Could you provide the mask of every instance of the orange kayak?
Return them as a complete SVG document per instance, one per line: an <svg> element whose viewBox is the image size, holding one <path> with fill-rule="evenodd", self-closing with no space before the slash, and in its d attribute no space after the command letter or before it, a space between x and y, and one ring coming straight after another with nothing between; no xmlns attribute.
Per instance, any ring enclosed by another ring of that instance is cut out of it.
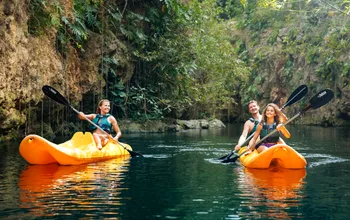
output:
<svg viewBox="0 0 350 220"><path fill-rule="evenodd" d="M112 143L110 142L105 145L102 150L98 150L92 135L90 132L76 132L70 140L60 144L53 143L37 135L29 135L24 138L20 144L19 150L22 157L30 164L46 164L57 163L61 165L76 165L106 160L127 155L130 155L128 151L124 149L121 145ZM131 151L133 149L127 144L122 144Z"/></svg>
<svg viewBox="0 0 350 220"><path fill-rule="evenodd" d="M240 161L245 167L249 168L253 168L266 169L270 167L279 167L289 169L301 169L305 168L307 163L304 157L288 145L282 144L277 144L260 153L256 150L248 154L243 155L240 157ZM247 147L240 148L239 154L243 152Z"/></svg>

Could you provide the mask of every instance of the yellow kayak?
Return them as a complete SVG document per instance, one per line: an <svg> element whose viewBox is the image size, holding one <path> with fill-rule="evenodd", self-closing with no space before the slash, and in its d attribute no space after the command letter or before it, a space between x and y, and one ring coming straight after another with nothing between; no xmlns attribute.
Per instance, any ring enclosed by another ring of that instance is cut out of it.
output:
<svg viewBox="0 0 350 220"><path fill-rule="evenodd" d="M57 163L61 165L76 165L100 161L127 155L130 156L130 153L121 146L121 145L109 142L100 150L98 150L92 135L90 132L76 132L70 140L60 144L53 143L37 135L29 135L24 138L20 144L19 151L23 158L30 164L46 164ZM122 144L127 148L132 151L132 148L126 144Z"/></svg>
<svg viewBox="0 0 350 220"><path fill-rule="evenodd" d="M289 169L301 169L305 168L307 163L304 157L288 145L282 144L277 144L260 153L256 150L248 154L243 155L240 157L240 161L245 167L249 168L253 168L266 169L270 167L279 167ZM246 147L240 148L239 155L245 151Z"/></svg>

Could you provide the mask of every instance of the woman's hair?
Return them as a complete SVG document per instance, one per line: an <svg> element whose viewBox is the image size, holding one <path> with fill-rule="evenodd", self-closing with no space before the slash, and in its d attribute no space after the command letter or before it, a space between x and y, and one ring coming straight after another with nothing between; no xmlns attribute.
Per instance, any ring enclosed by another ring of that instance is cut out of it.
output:
<svg viewBox="0 0 350 220"><path fill-rule="evenodd" d="M104 102L111 102L107 99L103 99L101 100L100 100L98 105L97 108L96 113L98 114L102 113L101 112L99 107L103 105Z"/></svg>
<svg viewBox="0 0 350 220"><path fill-rule="evenodd" d="M264 109L262 114L262 118L261 123L263 126L263 123L267 121L266 112L268 107L270 107L274 108L274 110L276 114L276 117L275 115L274 120L276 123L277 124L283 123L282 118L281 120L281 115L282 113L277 105L273 103L269 103Z"/></svg>

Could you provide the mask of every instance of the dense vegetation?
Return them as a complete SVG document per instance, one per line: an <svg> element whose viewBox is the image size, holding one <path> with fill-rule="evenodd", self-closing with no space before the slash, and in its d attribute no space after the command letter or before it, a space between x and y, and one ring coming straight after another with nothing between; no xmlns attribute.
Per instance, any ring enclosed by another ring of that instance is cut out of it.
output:
<svg viewBox="0 0 350 220"><path fill-rule="evenodd" d="M272 0L182 0L127 0L123 1L101 0L75 0L69 3L64 1L30 0L30 15L28 26L29 33L33 36L45 35L50 30L55 29L57 39L56 49L63 57L69 59L67 49L73 46L82 58L93 32L102 36L103 47L107 48L113 39L118 39L120 49L101 55L98 74L106 80L106 86L97 91L91 91L84 102L85 106L92 106L92 97L106 97L112 101L114 108L113 113L119 118L130 118L135 120L171 118L198 118L223 117L223 113L233 118L238 116L237 110L250 99L266 100L272 88L271 84L277 84L282 88L307 83L314 89L330 86L336 89L349 88L350 64L349 58L350 44L349 20L350 16L349 1L335 0L331 2L323 0L282 1ZM317 79L323 83L316 83Z"/></svg>
<svg viewBox="0 0 350 220"><path fill-rule="evenodd" d="M194 1L187 4L181 4L177 1L172 0L160 1L132 1L128 4L119 4L114 1L88 1L78 0L71 6L61 5L57 2L35 0L30 2L33 13L29 25L29 31L33 34L41 34L48 28L53 26L58 29L57 38L57 48L64 57L67 44L73 45L80 53L84 53L85 43L89 36L90 30L106 36L112 34L123 41L127 41L127 53L134 62L133 77L126 83L118 74L125 59L114 54L105 54L101 60L100 73L107 81L107 95L119 108L121 116L137 119L146 118L146 119L161 118L165 116L180 117L193 117L197 118L214 116L217 110L235 101L231 98L239 82L248 76L249 68L239 60L235 46L230 43L229 24L221 20L218 15L222 10L215 1ZM51 10L42 10L50 3Z"/></svg>

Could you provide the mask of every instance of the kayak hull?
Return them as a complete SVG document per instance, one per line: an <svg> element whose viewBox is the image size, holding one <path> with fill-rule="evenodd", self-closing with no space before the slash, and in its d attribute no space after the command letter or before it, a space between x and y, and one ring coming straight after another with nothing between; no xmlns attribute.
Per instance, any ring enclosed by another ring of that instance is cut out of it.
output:
<svg viewBox="0 0 350 220"><path fill-rule="evenodd" d="M307 163L304 157L288 145L282 144L277 144L260 153L256 150L248 154L240 156L240 161L245 167L250 168L266 169L272 167L279 167L287 169L302 169L306 167ZM243 147L239 153L242 153L246 147Z"/></svg>
<svg viewBox="0 0 350 220"><path fill-rule="evenodd" d="M123 157L131 154L120 145L109 142L100 150L98 150L92 135L90 132L76 132L70 140L60 144L53 143L37 135L28 135L21 141L19 149L21 156L30 164L46 164L57 163L61 165L77 165L101 161L119 157ZM131 151L132 149L128 144L122 144Z"/></svg>

